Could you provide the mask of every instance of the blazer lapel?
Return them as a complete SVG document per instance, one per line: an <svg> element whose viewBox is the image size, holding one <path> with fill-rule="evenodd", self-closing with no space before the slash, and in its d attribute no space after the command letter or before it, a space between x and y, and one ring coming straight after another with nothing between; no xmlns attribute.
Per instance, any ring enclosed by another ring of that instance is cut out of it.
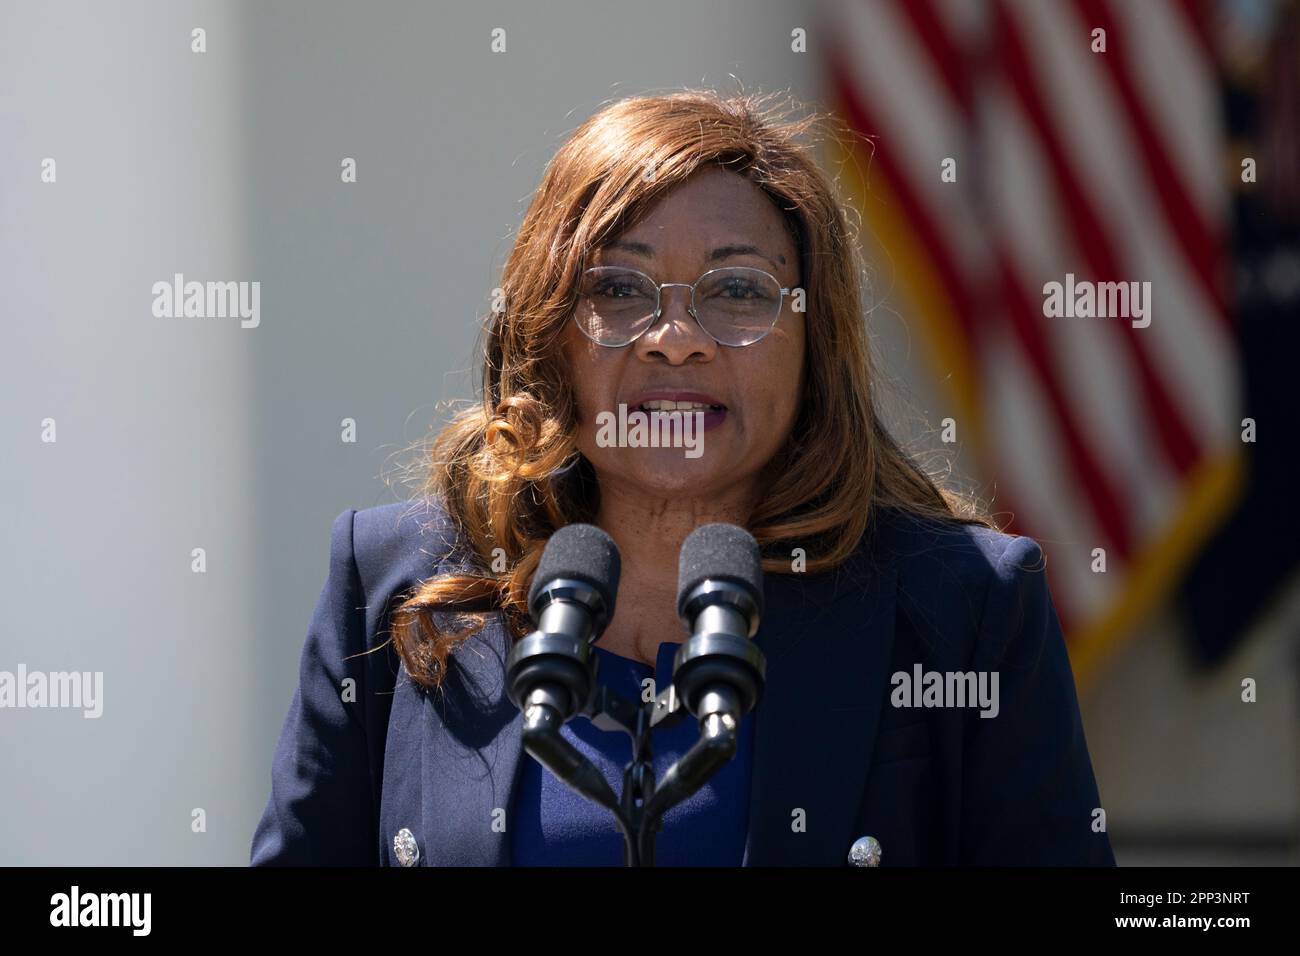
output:
<svg viewBox="0 0 1300 956"><path fill-rule="evenodd" d="M505 686L505 662L510 646L499 614L488 615L486 627L454 648L443 695L435 691L426 695L425 742L421 748L423 801L423 823L431 856L429 866L507 866L510 862L509 827L514 793L524 753L522 747L522 714L509 700Z"/></svg>
<svg viewBox="0 0 1300 956"><path fill-rule="evenodd" d="M797 575L770 575L765 579L766 615L755 638L767 659L766 686L751 719L755 720L749 820L743 866L846 864L850 846L860 834L852 830L866 784L880 711L885 697L894 629L895 570L892 564L873 569L855 558L833 571L806 580ZM795 831L796 809L803 811L804 832Z"/></svg>

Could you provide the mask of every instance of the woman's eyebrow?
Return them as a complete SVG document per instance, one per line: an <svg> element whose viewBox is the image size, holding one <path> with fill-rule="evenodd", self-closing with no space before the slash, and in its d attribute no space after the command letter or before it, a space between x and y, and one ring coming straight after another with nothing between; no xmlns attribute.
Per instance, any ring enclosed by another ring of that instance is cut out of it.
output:
<svg viewBox="0 0 1300 956"><path fill-rule="evenodd" d="M748 244L733 243L716 248L710 252L706 258L706 262L713 263L733 256L746 255L757 255L777 267L785 264L785 258L779 255L774 259L755 246ZM610 250L620 250L651 259L655 258L655 252L652 246L645 243L626 240L614 240L603 248Z"/></svg>

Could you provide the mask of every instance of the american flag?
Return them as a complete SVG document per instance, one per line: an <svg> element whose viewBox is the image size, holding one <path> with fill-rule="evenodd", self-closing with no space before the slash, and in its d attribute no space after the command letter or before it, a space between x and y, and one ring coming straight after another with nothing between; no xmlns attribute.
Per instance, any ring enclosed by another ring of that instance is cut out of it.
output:
<svg viewBox="0 0 1300 956"><path fill-rule="evenodd" d="M876 248L883 250L897 308L922 335L935 378L945 385L949 415L1009 531L1034 535L1043 544L1052 589L1078 676L1083 680L1117 638L1133 630L1169 593L1187 562L1237 499L1243 471L1238 349L1227 301L1226 231L1231 182L1215 67L1200 5L1174 0L846 0L820 7L830 105L858 136L832 161L862 170L863 184L842 175ZM1150 282L1150 323L1146 328L1120 318L1048 317L1043 310L1046 284L1074 282Z"/></svg>

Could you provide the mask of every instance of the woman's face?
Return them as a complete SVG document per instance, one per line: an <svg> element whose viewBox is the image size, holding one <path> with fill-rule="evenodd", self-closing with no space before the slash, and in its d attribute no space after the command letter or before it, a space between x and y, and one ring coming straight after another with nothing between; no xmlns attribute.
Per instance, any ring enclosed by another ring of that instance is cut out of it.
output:
<svg viewBox="0 0 1300 956"><path fill-rule="evenodd" d="M690 289L670 286L661 293L661 317L630 345L612 348L595 344L570 318L561 340L570 367L579 417L578 448L593 465L603 490L614 486L652 501L673 497L704 499L724 497L748 486L786 440L795 420L801 395L805 342L804 315L791 310L791 298L785 295L780 316L772 330L756 343L738 347L717 344L689 313ZM699 171L660 200L641 222L595 253L587 266L633 267L660 283L694 283L704 272L726 266L746 266L770 272L784 288L800 286L798 251L779 211L764 191L739 174L716 167ZM706 428L692 437L695 447L610 447L611 429L598 426L618 418L621 404L630 416L647 401L701 402L723 407L706 415Z"/></svg>

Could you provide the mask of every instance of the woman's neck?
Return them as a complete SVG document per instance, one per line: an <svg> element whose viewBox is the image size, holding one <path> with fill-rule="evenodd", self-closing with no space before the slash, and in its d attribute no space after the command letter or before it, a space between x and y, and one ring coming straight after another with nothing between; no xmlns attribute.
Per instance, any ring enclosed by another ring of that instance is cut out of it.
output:
<svg viewBox="0 0 1300 956"><path fill-rule="evenodd" d="M638 588L668 589L675 592L680 547L686 536L697 526L712 522L725 522L745 526L752 509L752 493L747 485L735 487L721 495L706 499L686 497L650 498L638 489L602 483L600 505L595 523L611 535L619 549L623 579Z"/></svg>
<svg viewBox="0 0 1300 956"><path fill-rule="evenodd" d="M730 491L724 496L707 500L684 497L651 499L635 489L624 490L601 483L601 504L595 522L614 539L621 557L621 576L615 616L599 644L610 651L654 665L658 642L684 636L675 616L679 550L684 539L697 526L715 521L745 525L752 507L750 498L741 490Z"/></svg>

